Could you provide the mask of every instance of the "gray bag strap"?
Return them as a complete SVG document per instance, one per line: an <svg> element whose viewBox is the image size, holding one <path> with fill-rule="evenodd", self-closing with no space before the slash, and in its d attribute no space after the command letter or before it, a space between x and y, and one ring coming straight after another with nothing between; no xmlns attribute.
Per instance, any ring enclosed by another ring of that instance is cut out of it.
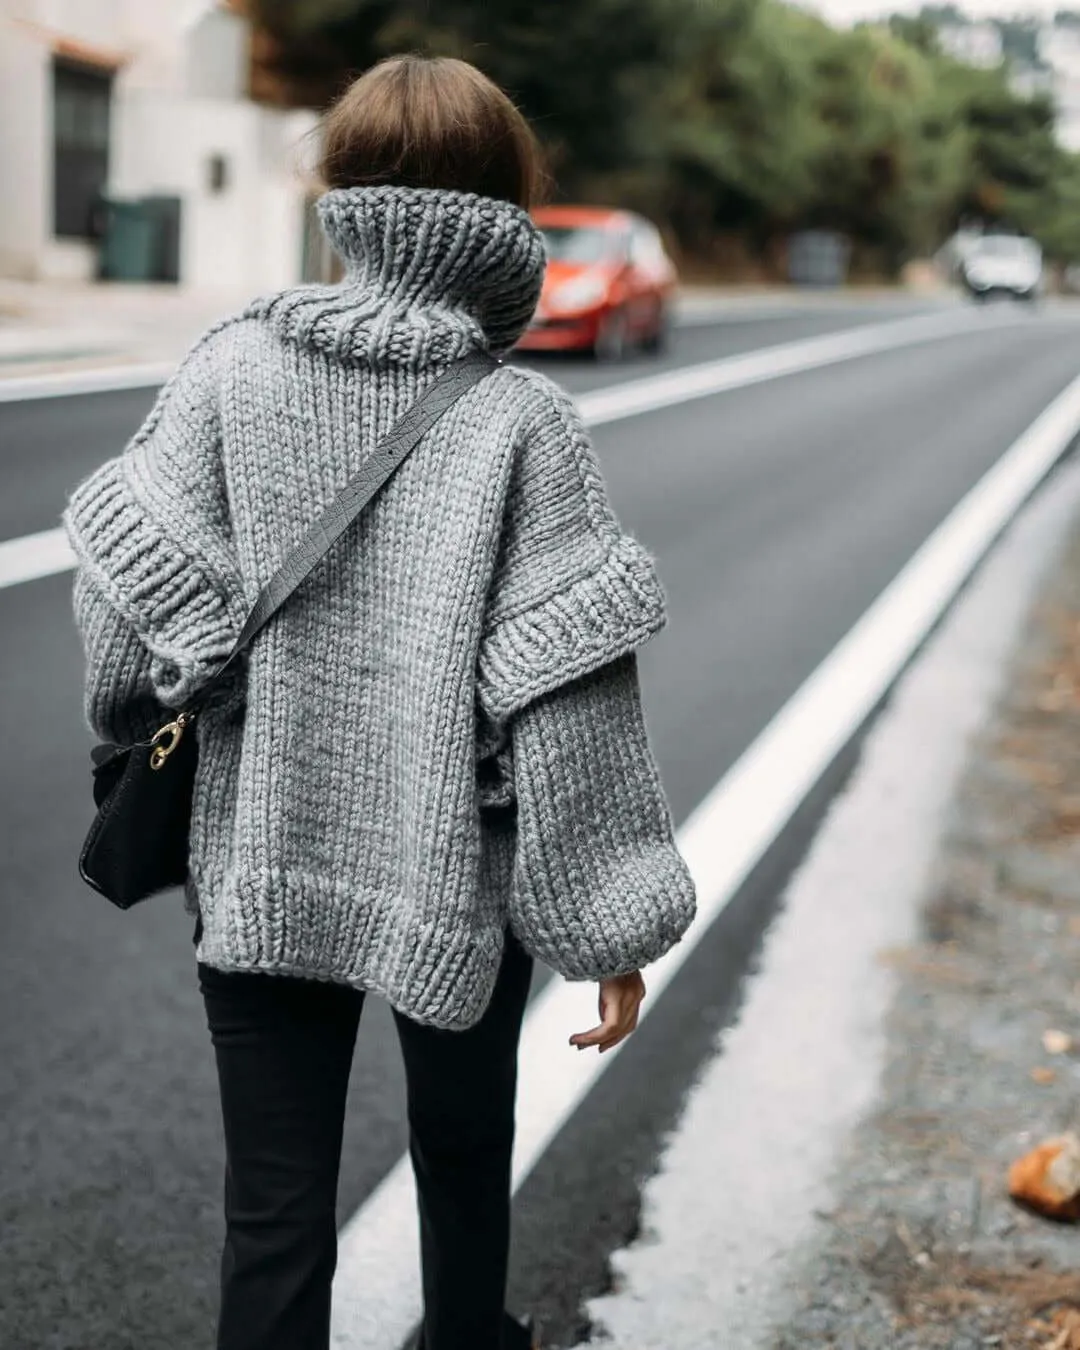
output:
<svg viewBox="0 0 1080 1350"><path fill-rule="evenodd" d="M261 629L285 603L410 454L427 432L462 395L502 363L485 352L476 352L453 363L398 420L355 475L332 502L320 513L264 586L251 609L229 655L200 693L221 678Z"/></svg>

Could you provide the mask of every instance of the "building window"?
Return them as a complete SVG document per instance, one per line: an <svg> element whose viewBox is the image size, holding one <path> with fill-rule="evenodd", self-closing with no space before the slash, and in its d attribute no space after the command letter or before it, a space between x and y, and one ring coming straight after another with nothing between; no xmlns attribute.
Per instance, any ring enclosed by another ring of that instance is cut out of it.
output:
<svg viewBox="0 0 1080 1350"><path fill-rule="evenodd" d="M99 205L107 180L112 73L56 59L53 65L54 154L54 233L61 238L94 238Z"/></svg>

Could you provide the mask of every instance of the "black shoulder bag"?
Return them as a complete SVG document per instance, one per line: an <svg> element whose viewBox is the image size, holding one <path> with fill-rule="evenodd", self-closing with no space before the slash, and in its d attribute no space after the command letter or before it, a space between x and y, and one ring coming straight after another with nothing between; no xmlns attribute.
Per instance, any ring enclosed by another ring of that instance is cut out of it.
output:
<svg viewBox="0 0 1080 1350"><path fill-rule="evenodd" d="M78 859L82 879L123 910L160 891L183 884L187 875L190 819L197 760L197 739L191 729L201 703L266 623L276 613L393 474L428 430L465 392L500 364L486 353L475 353L454 363L398 421L356 475L314 521L259 594L228 657L182 711L161 710L169 718L150 740L123 747L102 742L91 750L94 800L98 810Z"/></svg>

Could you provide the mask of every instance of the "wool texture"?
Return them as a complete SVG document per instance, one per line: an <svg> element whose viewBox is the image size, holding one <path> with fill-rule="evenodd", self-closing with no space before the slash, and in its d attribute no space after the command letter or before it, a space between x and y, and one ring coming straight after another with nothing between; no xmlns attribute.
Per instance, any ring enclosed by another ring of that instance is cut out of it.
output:
<svg viewBox="0 0 1080 1350"><path fill-rule="evenodd" d="M378 497L263 631L197 718L198 758L186 902L204 921L198 959L224 970L254 970L339 981L377 993L415 1020L454 1029L475 1024L493 990L508 926L530 951L570 979L598 979L648 965L682 937L694 914L694 887L674 844L672 823L644 726L634 651L664 625L664 598L652 558L618 524L587 432L570 398L546 377L503 366L465 394L428 434ZM87 659L85 718L97 735L124 743L143 738L205 685L228 653L259 590L314 517L338 494L397 419L456 358L482 348L499 354L515 342L535 309L545 261L542 239L526 213L507 203L453 191L378 187L334 190L319 203L323 226L347 269L339 285L297 287L263 299L206 333L184 360L127 448L75 487L61 518L78 559L72 602Z"/></svg>

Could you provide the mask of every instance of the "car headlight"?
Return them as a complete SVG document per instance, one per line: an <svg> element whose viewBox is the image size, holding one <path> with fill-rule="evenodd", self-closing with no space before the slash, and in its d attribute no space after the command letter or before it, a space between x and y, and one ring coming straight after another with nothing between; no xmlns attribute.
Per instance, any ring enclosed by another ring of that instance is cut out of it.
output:
<svg viewBox="0 0 1080 1350"><path fill-rule="evenodd" d="M601 304L606 297L608 289L607 279L599 275L586 273L567 281L553 292L547 302L547 308L552 311L567 312L585 310Z"/></svg>

